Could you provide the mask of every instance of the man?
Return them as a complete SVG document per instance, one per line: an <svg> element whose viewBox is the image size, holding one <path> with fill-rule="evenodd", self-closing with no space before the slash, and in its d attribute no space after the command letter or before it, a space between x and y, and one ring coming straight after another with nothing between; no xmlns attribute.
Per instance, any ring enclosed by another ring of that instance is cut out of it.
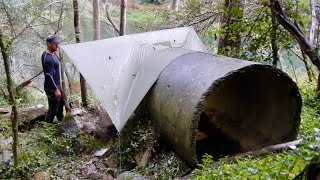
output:
<svg viewBox="0 0 320 180"><path fill-rule="evenodd" d="M42 61L43 71L45 76L44 87L48 100L49 108L45 118L45 121L51 123L53 122L55 116L57 117L58 121L62 121L63 117L63 110L64 102L62 96L62 92L60 74L60 63L58 59L55 55L54 53L58 50L59 44L60 42L58 37L56 36L51 36L46 39L47 45L47 51L43 52L41 59Z"/></svg>

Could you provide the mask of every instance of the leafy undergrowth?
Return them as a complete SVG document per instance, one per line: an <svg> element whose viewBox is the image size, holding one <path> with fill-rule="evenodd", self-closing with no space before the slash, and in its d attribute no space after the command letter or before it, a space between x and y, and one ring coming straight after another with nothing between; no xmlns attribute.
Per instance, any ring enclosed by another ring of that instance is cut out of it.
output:
<svg viewBox="0 0 320 180"><path fill-rule="evenodd" d="M119 136L111 142L111 146L114 152L118 152L118 173L129 171L149 177L152 179L157 179L161 180L174 179L184 173L190 170L182 160L173 152L165 147L163 143L159 143L159 134L155 131L154 126L152 122L149 118L145 117L145 118L134 119L128 122L122 131L119 139ZM145 153L150 149L150 157L146 159L149 162L144 166L139 165L139 161L145 161L140 159L136 159L136 155ZM121 160L121 169L119 166Z"/></svg>
<svg viewBox="0 0 320 180"><path fill-rule="evenodd" d="M19 165L17 169L13 168L12 164L8 164L0 163L0 179L12 178L14 173L19 174L20 179L31 179L36 172L43 171L48 172L53 179L65 179L76 172L87 171L89 166L94 162L100 174L108 174L108 168L104 167L99 170L98 166L103 166L105 159L98 159L93 156L94 152L103 148L112 148L118 161L116 162L114 171L118 174L124 171L130 171L147 176L153 179L174 179L184 174L190 170L183 161L179 159L176 154L165 148L162 143L157 142L159 139L152 123L148 118L143 118L138 121L132 121L126 125L120 136L115 138L107 144L90 135L82 134L76 139L69 139L63 136L57 136L57 126L53 124L41 123L40 127L26 133L19 134ZM315 85L306 84L301 87L301 92L304 102L301 116L302 118L299 135L304 141L304 145L298 148L289 150L279 153L271 153L257 157L247 157L239 158L232 162L226 163L225 158L218 161L214 161L211 156L204 156L203 161L192 173L192 179L206 180L207 179L292 179L298 175L305 168L307 164L314 160L314 157L319 156L319 152L320 134L319 130L320 124L320 100L316 100L314 92ZM0 119L0 138L11 136L10 121L6 120ZM144 167L138 166L136 155L147 151L151 149L151 156L148 164ZM80 178L86 178L84 175Z"/></svg>
<svg viewBox="0 0 320 180"><path fill-rule="evenodd" d="M41 171L45 171L49 173L52 178L59 178L59 176L66 176L72 173L92 159L93 152L100 149L106 145L94 137L86 134L81 134L75 139L71 139L64 136L57 136L57 124L41 123L42 128L36 128L29 132L23 134L19 134L19 164L17 168L12 167L12 162L6 163L0 163L0 179L8 179L13 178L16 173L18 179L32 179L35 173ZM10 135L10 130L8 129L4 129L4 135ZM3 123L9 120L2 120L0 125L8 125Z"/></svg>
<svg viewBox="0 0 320 180"><path fill-rule="evenodd" d="M210 155L204 155L202 164L198 165L198 168L193 171L192 179L202 180L213 179L293 179L298 176L310 162L320 155L319 145L320 141L320 100L315 98L315 86L312 84L304 84L300 86L300 90L303 100L303 105L301 117L301 124L298 138L303 138L304 143L301 147L289 150L279 153L270 153L266 155L255 157L250 156L236 159L234 162L226 163L224 158L215 163Z"/></svg>

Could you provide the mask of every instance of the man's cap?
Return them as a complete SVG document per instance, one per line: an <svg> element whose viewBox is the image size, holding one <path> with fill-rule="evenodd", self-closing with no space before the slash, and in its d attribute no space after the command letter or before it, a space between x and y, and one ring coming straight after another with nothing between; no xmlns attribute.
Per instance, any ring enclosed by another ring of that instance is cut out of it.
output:
<svg viewBox="0 0 320 180"><path fill-rule="evenodd" d="M59 38L56 36L49 36L46 40L47 43L50 43L59 44L60 42Z"/></svg>

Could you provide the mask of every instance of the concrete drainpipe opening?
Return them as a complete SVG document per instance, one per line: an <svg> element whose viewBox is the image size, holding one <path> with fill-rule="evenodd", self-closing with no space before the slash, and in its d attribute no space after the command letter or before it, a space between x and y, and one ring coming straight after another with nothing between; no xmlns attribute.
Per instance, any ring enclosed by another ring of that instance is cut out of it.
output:
<svg viewBox="0 0 320 180"><path fill-rule="evenodd" d="M175 150L178 155L192 166L196 165L206 152L216 158L227 155L254 150L273 144L294 140L297 136L300 119L301 106L302 102L297 86L285 73L273 67L226 57L219 57L209 54L197 52L191 52L178 57L165 68L151 90L148 105L151 118L155 121L161 136L170 147Z"/></svg>
<svg viewBox="0 0 320 180"><path fill-rule="evenodd" d="M270 145L290 141L296 138L300 121L300 116L301 102L298 97L300 96L297 88L293 82L283 73L271 67L255 64L257 65L250 65L228 74L223 78L215 82L206 94L204 100L200 104L201 108L201 112L198 124L198 130L196 136L197 156L199 160L206 152L216 158L223 156L260 149L261 148Z"/></svg>

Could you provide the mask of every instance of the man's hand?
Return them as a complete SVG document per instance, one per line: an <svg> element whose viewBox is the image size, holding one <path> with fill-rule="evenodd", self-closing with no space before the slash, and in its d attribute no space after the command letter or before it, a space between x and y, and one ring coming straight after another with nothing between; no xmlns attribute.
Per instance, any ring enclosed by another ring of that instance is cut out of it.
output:
<svg viewBox="0 0 320 180"><path fill-rule="evenodd" d="M58 89L55 90L55 95L56 99L60 99L61 95L61 91Z"/></svg>

